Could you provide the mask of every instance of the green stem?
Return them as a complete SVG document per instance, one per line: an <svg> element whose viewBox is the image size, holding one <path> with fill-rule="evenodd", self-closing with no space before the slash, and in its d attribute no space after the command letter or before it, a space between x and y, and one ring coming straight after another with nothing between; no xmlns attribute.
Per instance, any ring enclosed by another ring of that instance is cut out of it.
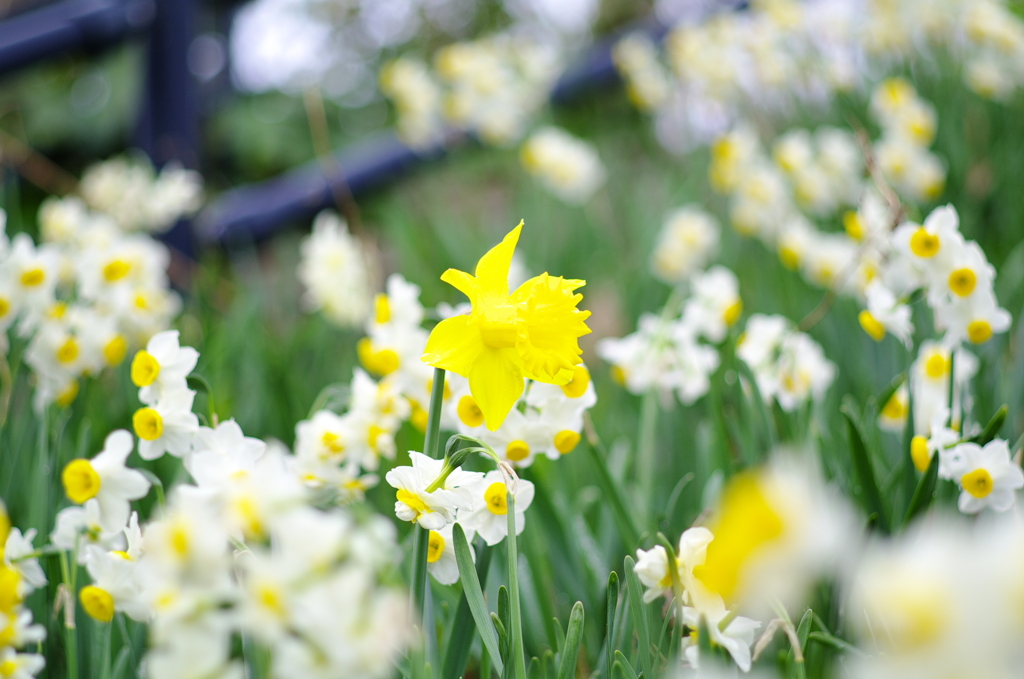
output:
<svg viewBox="0 0 1024 679"><path fill-rule="evenodd" d="M526 675L518 577L518 558L515 513L515 499L511 491L507 491L507 523L508 531L507 544L510 612L509 649L511 665L513 670L512 679L525 679Z"/></svg>
<svg viewBox="0 0 1024 679"><path fill-rule="evenodd" d="M427 556L429 544L429 530L416 527L413 557L412 600L415 615L422 617L424 612L427 580ZM443 402L445 371L441 369L435 369L428 415L428 420L424 444L424 455L437 460L440 449L440 415Z"/></svg>
<svg viewBox="0 0 1024 679"><path fill-rule="evenodd" d="M65 646L67 675L68 679L79 679L78 664L77 630L74 624L73 612L69 613L66 609L74 610L75 604L74 598L76 593L71 575L66 552L61 552L60 564L63 583L66 589L66 595L70 598L62 602L65 609L66 618L71 624L65 624ZM73 567L77 569L77 560Z"/></svg>
<svg viewBox="0 0 1024 679"><path fill-rule="evenodd" d="M100 623L104 629L102 633L103 637L103 641L101 649L100 670L100 679L110 679L111 669L111 660L110 655L112 630L113 624L109 622L107 623Z"/></svg>
<svg viewBox="0 0 1024 679"><path fill-rule="evenodd" d="M656 437L659 406L657 389L653 388L643 396L638 443L638 452L637 459L642 509L645 524L650 523L653 515L653 491L656 461Z"/></svg>

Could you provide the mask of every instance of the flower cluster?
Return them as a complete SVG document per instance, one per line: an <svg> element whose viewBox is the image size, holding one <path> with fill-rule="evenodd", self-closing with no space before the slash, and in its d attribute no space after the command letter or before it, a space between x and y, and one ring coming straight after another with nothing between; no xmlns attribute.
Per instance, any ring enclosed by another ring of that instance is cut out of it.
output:
<svg viewBox="0 0 1024 679"><path fill-rule="evenodd" d="M301 245L301 260L298 270L298 277L306 290L302 300L306 310L322 312L327 319L341 327L356 327L364 321L369 311L371 289L366 254L357 239L350 234L344 221L333 211L324 211L315 218L311 235Z"/></svg>
<svg viewBox="0 0 1024 679"><path fill-rule="evenodd" d="M490 546L498 544L508 535L508 493L514 498L516 536L525 529L525 513L535 496L533 483L508 475L502 468L486 473L467 471L450 467L446 461L436 460L415 451L410 453L412 465L396 467L386 474L387 483L396 489L395 513L400 520L409 521L430 532L427 559L428 570L440 584L454 584L459 578L452 533L454 523L462 525L468 541L478 535Z"/></svg>
<svg viewBox="0 0 1024 679"><path fill-rule="evenodd" d="M86 171L81 180L80 193L90 208L113 218L122 230L160 233L170 229L179 218L195 213L202 204L202 178L198 173L173 163L166 165L157 174L145 157L131 158L118 158L92 166Z"/></svg>
<svg viewBox="0 0 1024 679"><path fill-rule="evenodd" d="M43 670L45 662L43 656L18 650L43 641L46 635L43 626L33 623L32 613L24 604L25 598L35 590L46 585L47 580L35 554L32 543L36 530L29 530L23 535L19 529L12 527L5 506L0 501L0 676L13 679L28 679Z"/></svg>
<svg viewBox="0 0 1024 679"><path fill-rule="evenodd" d="M754 2L746 11L714 13L702 22L682 21L665 36L662 61L653 43L643 35L629 35L621 40L614 51L615 63L625 79L631 100L641 109L654 111L660 139L667 148L683 151L712 139L752 110L787 113L797 106L826 105L836 93L868 88L872 74L889 72L916 59L933 60L942 52L962 61L965 80L974 91L992 99L1005 99L1024 85L1024 22L998 0L972 0L851 3L845 0L825 0L807 3L794 0Z"/></svg>
<svg viewBox="0 0 1024 679"><path fill-rule="evenodd" d="M124 465L136 442L128 430L111 432L98 456L70 461L61 474L66 496L76 505L60 511L51 538L54 549L77 554L92 582L76 592L84 611L100 623L110 623L118 613L149 624L150 640L146 658L147 674L155 679L189 676L242 676L242 667L231 651L242 635L268 650L270 676L385 676L412 638L406 595L392 585L398 549L393 525L381 517L358 519L346 509L319 509L313 504L323 499L306 488L302 460L276 445L245 436L233 419L201 428L190 408L194 397L185 380L199 358L195 349L179 346L176 331L156 334L132 362L132 376L144 405L132 418L141 457L153 460L166 452L182 458L192 482L175 486L153 520L141 526L129 503L147 495L151 483L143 473ZM25 548L18 535L7 542L10 557L26 557L31 551L31 533ZM13 637L18 641L38 633L20 618ZM35 587L33 559L23 558L17 565ZM31 663L31 657L20 656L9 661Z"/></svg>
<svg viewBox="0 0 1024 679"><path fill-rule="evenodd" d="M605 183L606 172L595 150L587 143L558 128L546 127L535 131L521 147L520 156L523 167L538 179L547 190L567 203L583 204Z"/></svg>
<svg viewBox="0 0 1024 679"><path fill-rule="evenodd" d="M416 147L421 147L440 138L442 121L477 136L490 145L507 146L522 138L537 111L544 103L557 75L560 61L557 52L549 47L508 35L499 34L472 41L451 44L436 52L432 71L422 63L402 58L384 67L380 73L383 92L395 102L399 117L398 128L406 142Z"/></svg>
<svg viewBox="0 0 1024 679"><path fill-rule="evenodd" d="M755 619L736 614L741 611L761 618L782 605L796 606L804 599L811 585L824 576L835 574L856 548L858 540L851 510L842 499L834 495L815 472L811 456L779 451L767 466L733 476L712 508L709 525L690 528L681 534L677 550L668 551L664 545L637 551L636 574L647 590L643 599L649 602L662 595L682 607L676 614L689 631L684 640L686 658L695 668L699 661L698 631L703 623L715 644L727 650L742 671L750 671L754 633L762 624Z"/></svg>
<svg viewBox="0 0 1024 679"><path fill-rule="evenodd" d="M140 187L126 188L121 183L142 182L135 174L147 176L145 168L115 159L88 169L81 185L82 197L47 198L40 206L38 220L43 242L37 245L28 234L3 235L5 215L0 211L0 332L0 348L5 354L10 348L7 332L17 341L28 340L23 357L36 377L35 404L38 410L55 401L65 407L77 397L80 377L94 375L120 364L133 346L139 346L155 333L165 329L182 306L179 297L169 289L167 270L170 259L169 249L142 231L159 231L196 208L199 194L197 175L170 167L157 180L147 179L146 194ZM119 191L128 191L151 211L145 215L134 214L130 201L118 199Z"/></svg>

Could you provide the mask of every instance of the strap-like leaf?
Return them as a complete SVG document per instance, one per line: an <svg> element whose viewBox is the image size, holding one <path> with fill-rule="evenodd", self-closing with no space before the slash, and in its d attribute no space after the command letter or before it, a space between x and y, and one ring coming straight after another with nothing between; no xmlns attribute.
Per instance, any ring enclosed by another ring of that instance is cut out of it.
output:
<svg viewBox="0 0 1024 679"><path fill-rule="evenodd" d="M652 664L650 635L645 607L642 596L642 588L638 578L634 572L635 563L629 555L624 558L624 568L631 614L639 640L639 649L640 663L645 676L651 677Z"/></svg>
<svg viewBox="0 0 1024 679"><path fill-rule="evenodd" d="M927 510L933 499L937 482L937 478L939 463L939 453L932 456L928 468L919 481L917 486L908 506L908 510L903 523L906 527L917 516Z"/></svg>
<svg viewBox="0 0 1024 679"><path fill-rule="evenodd" d="M571 679L575 676L579 653L584 631L584 609L581 602L576 602L572 609L566 635L565 644L562 650L558 674L558 679Z"/></svg>
<svg viewBox="0 0 1024 679"><path fill-rule="evenodd" d="M889 524L886 518L886 514L869 455L856 418L852 412L850 406L844 404L841 411L846 421L854 471L867 512L876 515L877 527L885 534L889 534Z"/></svg>
<svg viewBox="0 0 1024 679"><path fill-rule="evenodd" d="M464 585L463 591L449 636L442 666L442 679L457 679L462 676L469 658L476 626L470 606L466 590ZM478 552L475 569L481 588L485 587L493 549L485 544Z"/></svg>
<svg viewBox="0 0 1024 679"><path fill-rule="evenodd" d="M456 523L453 527L453 539L457 562L463 586L463 590L479 634L499 674L504 670L495 629L491 622L490 617L472 558L469 545L462 527Z"/></svg>
<svg viewBox="0 0 1024 679"><path fill-rule="evenodd" d="M1008 406L1005 404L998 409L984 429L978 434L970 439L973 442L983 446L992 441L996 436L1002 427L1008 414Z"/></svg>

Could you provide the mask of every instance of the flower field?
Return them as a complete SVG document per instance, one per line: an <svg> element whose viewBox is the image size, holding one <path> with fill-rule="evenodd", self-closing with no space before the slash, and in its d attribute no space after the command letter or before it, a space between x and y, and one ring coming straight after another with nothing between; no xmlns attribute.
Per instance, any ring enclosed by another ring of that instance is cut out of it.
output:
<svg viewBox="0 0 1024 679"><path fill-rule="evenodd" d="M651 4L663 30L620 21L603 54L623 87L592 90L562 106L552 94L589 39L499 26L442 42L426 34L383 50L372 75L374 91L405 149L436 161L374 193L332 190L331 207L274 234L213 241L189 259L168 234L188 223L199 236L221 198L257 170L153 163L136 152L68 160L61 187L32 169L54 165L38 150L2 169L0 266L0 679L299 679L344 677L428 679L621 679L695 677L1006 679L1024 674L1024 526L1016 500L1024 486L1024 152L1024 20L1020 6L989 0L767 1L695 14ZM250 159L265 132L297 130L325 176L343 172L329 150L355 105L332 103L328 85L303 83L299 95L280 84L302 119L250 128Z"/></svg>

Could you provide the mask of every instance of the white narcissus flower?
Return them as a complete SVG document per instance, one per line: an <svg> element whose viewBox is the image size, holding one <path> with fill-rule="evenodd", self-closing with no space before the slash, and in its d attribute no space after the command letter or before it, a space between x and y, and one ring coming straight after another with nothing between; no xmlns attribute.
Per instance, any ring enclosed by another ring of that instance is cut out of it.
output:
<svg viewBox="0 0 1024 679"><path fill-rule="evenodd" d="M452 472L439 488L428 492L428 488L438 479L444 466L443 460L435 460L413 450L410 454L412 465L395 467L386 474L386 482L397 490L395 512L400 520L409 521L429 530L439 530L454 521L458 510L472 511L474 505L471 490L483 475L457 469Z"/></svg>
<svg viewBox="0 0 1024 679"><path fill-rule="evenodd" d="M298 270L298 276L306 291L303 297L303 303L310 311L321 311L329 321L344 327L357 326L367 317L370 305L370 283L363 249L357 240L349 232L346 224L338 215L330 211L324 211L318 215L314 221L312 234L301 244L302 257Z"/></svg>
<svg viewBox="0 0 1024 679"><path fill-rule="evenodd" d="M0 666L3 670L3 679L31 679L42 670L45 665L45 658L41 655L16 652L13 647L0 648Z"/></svg>
<svg viewBox="0 0 1024 679"><path fill-rule="evenodd" d="M183 457L192 450L193 440L199 429L198 417L191 410L196 392L185 388L177 388L161 394L159 400L136 411L133 416L133 428L139 439L138 450L141 457L146 460L153 460L159 458L166 452L177 457Z"/></svg>
<svg viewBox="0 0 1024 679"><path fill-rule="evenodd" d="M455 551L453 535L454 523L446 525L438 531L430 530L427 557L427 565L428 571L439 584L450 585L458 581L460 577ZM475 550L471 547L475 532L469 528L465 532L467 542L470 546L470 554L474 562L476 558Z"/></svg>
<svg viewBox="0 0 1024 679"><path fill-rule="evenodd" d="M37 532L34 528L29 530L23 535L19 528L10 528L2 553L3 560L10 567L18 572L23 583L33 589L37 589L46 585L47 581L45 574L36 557L28 558L35 550L32 543Z"/></svg>
<svg viewBox="0 0 1024 679"><path fill-rule="evenodd" d="M720 626L730 613L720 598L716 597L718 604L702 610L688 606L684 608L684 623L695 631L699 629L703 618L712 643L726 649L738 667L744 672L750 671L752 661L751 652L755 631L761 627L761 622L741 616L734 616L722 630ZM693 667L699 668L699 643L693 643L696 638L696 632L687 637L692 640L685 650L686 657Z"/></svg>
<svg viewBox="0 0 1024 679"><path fill-rule="evenodd" d="M91 544L87 549L85 563L93 583L81 591L80 599L87 613L94 618L102 622L110 622L115 612L122 612L137 621L146 621L152 612L143 599L143 582L140 577L138 555L133 556L127 551L109 552Z"/></svg>
<svg viewBox="0 0 1024 679"><path fill-rule="evenodd" d="M688 277L704 268L717 249L719 241L719 226L715 218L696 205L686 205L670 213L664 221L651 257L651 266L656 276L669 284L682 283Z"/></svg>
<svg viewBox="0 0 1024 679"><path fill-rule="evenodd" d="M568 203L581 204L589 200L605 181L607 173L595 149L589 144L558 128L546 127L535 132L525 143L520 152L521 163L528 172L537 177L548 190L560 199Z"/></svg>
<svg viewBox="0 0 1024 679"><path fill-rule="evenodd" d="M125 467L125 462L133 447L132 435L125 430L117 430L106 437L103 450L94 459L76 459L68 463L62 473L62 481L68 498L79 505L95 498L100 512L100 524L107 532L118 531L127 524L130 513L130 501L144 497L148 492L151 484L142 473Z"/></svg>
<svg viewBox="0 0 1024 679"><path fill-rule="evenodd" d="M507 495L509 491L502 471L495 470L488 473L471 487L473 506L471 510L460 510L457 520L468 530L473 530L483 538L487 544L492 546L498 543L508 535L508 512ZM516 535L520 534L525 526L525 513L532 502L535 490L534 484L527 480L519 479L512 492L515 506L515 523Z"/></svg>
<svg viewBox="0 0 1024 679"><path fill-rule="evenodd" d="M904 303L898 300L894 294L880 281L876 280L869 284L865 292L867 300L867 309L860 311L859 322L867 334L877 341L884 339L886 332L893 334L907 347L911 347L914 328L911 318L911 309Z"/></svg>
<svg viewBox="0 0 1024 679"><path fill-rule="evenodd" d="M641 583L647 588L643 597L644 603L650 603L667 592L671 592L672 582L667 552L662 545L655 545L651 550L637 550L634 571Z"/></svg>
<svg viewBox="0 0 1024 679"><path fill-rule="evenodd" d="M62 551L77 551L79 563L83 564L86 551L85 547L91 544L96 544L109 551L115 551L124 548L124 536L120 526L113 529L105 529L101 522L101 513L99 501L94 498L85 502L84 506L72 506L61 510L56 517L54 530L50 534L51 543Z"/></svg>
<svg viewBox="0 0 1024 679"><path fill-rule="evenodd" d="M701 336L713 343L718 343L725 339L728 328L732 326L739 320L743 307L737 278L733 272L722 266L714 266L706 272L694 275L691 282L693 296L687 302L683 312L683 324L693 329Z"/></svg>
<svg viewBox="0 0 1024 679"><path fill-rule="evenodd" d="M133 359L131 367L131 377L134 384L140 388L139 397L142 402L151 406L166 394L188 388L186 379L195 367L200 354L193 348L180 346L178 330L169 330L155 335L150 339L145 350L140 350Z"/></svg>
<svg viewBox="0 0 1024 679"><path fill-rule="evenodd" d="M982 447L977 444L968 442L957 446L954 454L955 460L950 463L952 477L957 480L962 490L958 503L960 511L966 513L976 513L987 507L999 512L1006 511L1015 505L1015 491L1024 486L1024 473L1019 466L1012 461L1008 444L1005 440L996 439Z"/></svg>
<svg viewBox="0 0 1024 679"><path fill-rule="evenodd" d="M193 443L193 449L185 458L185 467L199 486L218 486L237 473L250 470L267 449L267 444L256 438L246 437L234 418L220 423L215 429L207 427L200 427Z"/></svg>

